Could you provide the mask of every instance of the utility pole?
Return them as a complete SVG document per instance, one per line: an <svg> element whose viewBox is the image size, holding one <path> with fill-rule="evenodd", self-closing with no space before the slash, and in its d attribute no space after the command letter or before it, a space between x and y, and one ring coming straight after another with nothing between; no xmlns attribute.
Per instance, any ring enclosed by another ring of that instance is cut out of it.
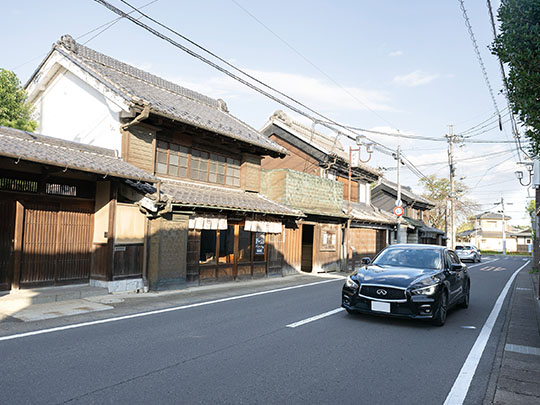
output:
<svg viewBox="0 0 540 405"><path fill-rule="evenodd" d="M502 232L503 238L503 255L506 255L506 226L505 217L504 200L503 196L501 196L501 200L502 218L502 224L503 228Z"/></svg>
<svg viewBox="0 0 540 405"><path fill-rule="evenodd" d="M455 137L453 133L453 125L449 125L449 134L447 135L448 143L448 155L449 171L450 191L449 195L450 209L450 225L449 229L450 233L449 243L448 247L454 250L455 244L456 234L455 219L455 185L454 181L455 173L455 169L453 153L453 145L455 141Z"/></svg>

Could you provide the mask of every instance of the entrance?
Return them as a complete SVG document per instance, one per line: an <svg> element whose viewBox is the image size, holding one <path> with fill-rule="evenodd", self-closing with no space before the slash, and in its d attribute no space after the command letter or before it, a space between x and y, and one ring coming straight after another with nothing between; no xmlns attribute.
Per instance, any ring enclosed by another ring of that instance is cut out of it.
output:
<svg viewBox="0 0 540 405"><path fill-rule="evenodd" d="M14 201L0 199L0 290L9 290L11 287L11 280L13 272L14 233L15 209L15 205Z"/></svg>
<svg viewBox="0 0 540 405"><path fill-rule="evenodd" d="M312 272L313 260L313 253L314 231L314 225L310 225L302 224L302 246L301 267L301 271L306 272Z"/></svg>
<svg viewBox="0 0 540 405"><path fill-rule="evenodd" d="M29 288L38 286L57 285L79 282L87 282L90 274L93 221L93 203L74 204L44 203L24 203L24 223L20 280L21 287Z"/></svg>

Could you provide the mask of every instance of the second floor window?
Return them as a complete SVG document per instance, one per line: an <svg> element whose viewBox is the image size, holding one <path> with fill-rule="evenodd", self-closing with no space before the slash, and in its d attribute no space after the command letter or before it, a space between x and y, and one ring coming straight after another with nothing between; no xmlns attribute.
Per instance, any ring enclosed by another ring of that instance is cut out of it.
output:
<svg viewBox="0 0 540 405"><path fill-rule="evenodd" d="M175 177L188 178L193 180L217 184L225 184L231 186L240 187L240 161L235 159L218 154L202 151L163 141L158 141L156 153L156 174L164 174Z"/></svg>

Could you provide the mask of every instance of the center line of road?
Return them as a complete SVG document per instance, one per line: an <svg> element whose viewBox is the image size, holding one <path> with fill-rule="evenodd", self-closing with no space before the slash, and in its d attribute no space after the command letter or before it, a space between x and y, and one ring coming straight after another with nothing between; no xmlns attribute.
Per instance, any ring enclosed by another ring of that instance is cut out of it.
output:
<svg viewBox="0 0 540 405"><path fill-rule="evenodd" d="M504 287L473 346L454 383L443 405L461 405L464 401L475 373L496 321L510 287L518 273L529 264L529 261L514 272Z"/></svg>
<svg viewBox="0 0 540 405"><path fill-rule="evenodd" d="M293 323L286 325L286 327L291 328L295 328L314 321L327 317L340 312L344 310L344 308L338 308L312 317Z"/></svg>
<svg viewBox="0 0 540 405"><path fill-rule="evenodd" d="M162 309L140 313L99 320L80 323L23 333L0 337L0 342L10 340L26 337L78 328L114 322L136 318L159 314L169 312L193 308L220 303L263 295L286 291L338 281L343 281L342 277L328 280L304 284L280 288L272 290L263 291L213 300L180 306Z"/></svg>

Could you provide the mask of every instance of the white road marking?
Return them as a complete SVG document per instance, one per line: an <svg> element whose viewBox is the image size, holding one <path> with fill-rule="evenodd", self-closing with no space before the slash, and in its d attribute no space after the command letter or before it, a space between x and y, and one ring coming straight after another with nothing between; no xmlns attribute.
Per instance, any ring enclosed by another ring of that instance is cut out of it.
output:
<svg viewBox="0 0 540 405"><path fill-rule="evenodd" d="M466 329L477 329L477 327L475 326L461 326L461 328Z"/></svg>
<svg viewBox="0 0 540 405"><path fill-rule="evenodd" d="M345 310L343 309L345 308L339 308L332 310L303 320L290 324L286 325L286 327L291 328L295 328L314 321L327 317Z"/></svg>
<svg viewBox="0 0 540 405"><path fill-rule="evenodd" d="M487 261L471 265L470 265L466 267L471 268L473 267L485 265L496 261L499 259L495 259L493 260Z"/></svg>
<svg viewBox="0 0 540 405"><path fill-rule="evenodd" d="M533 289L529 288L525 288L517 287L516 290L521 291L530 291Z"/></svg>
<svg viewBox="0 0 540 405"><path fill-rule="evenodd" d="M461 405L465 399L470 386L471 382L490 336L506 296L512 283L519 272L528 265L529 261L515 271L507 282L496 302L491 312L474 344L451 389L443 405Z"/></svg>
<svg viewBox="0 0 540 405"><path fill-rule="evenodd" d="M4 341L55 332L108 323L154 315L175 311L210 305L236 300L269 294L291 290L306 287L318 285L338 281L344 282L342 278L334 279L299 285L270 290L219 299L192 304L139 313L111 318L68 325L18 334L0 337L0 341Z"/></svg>

